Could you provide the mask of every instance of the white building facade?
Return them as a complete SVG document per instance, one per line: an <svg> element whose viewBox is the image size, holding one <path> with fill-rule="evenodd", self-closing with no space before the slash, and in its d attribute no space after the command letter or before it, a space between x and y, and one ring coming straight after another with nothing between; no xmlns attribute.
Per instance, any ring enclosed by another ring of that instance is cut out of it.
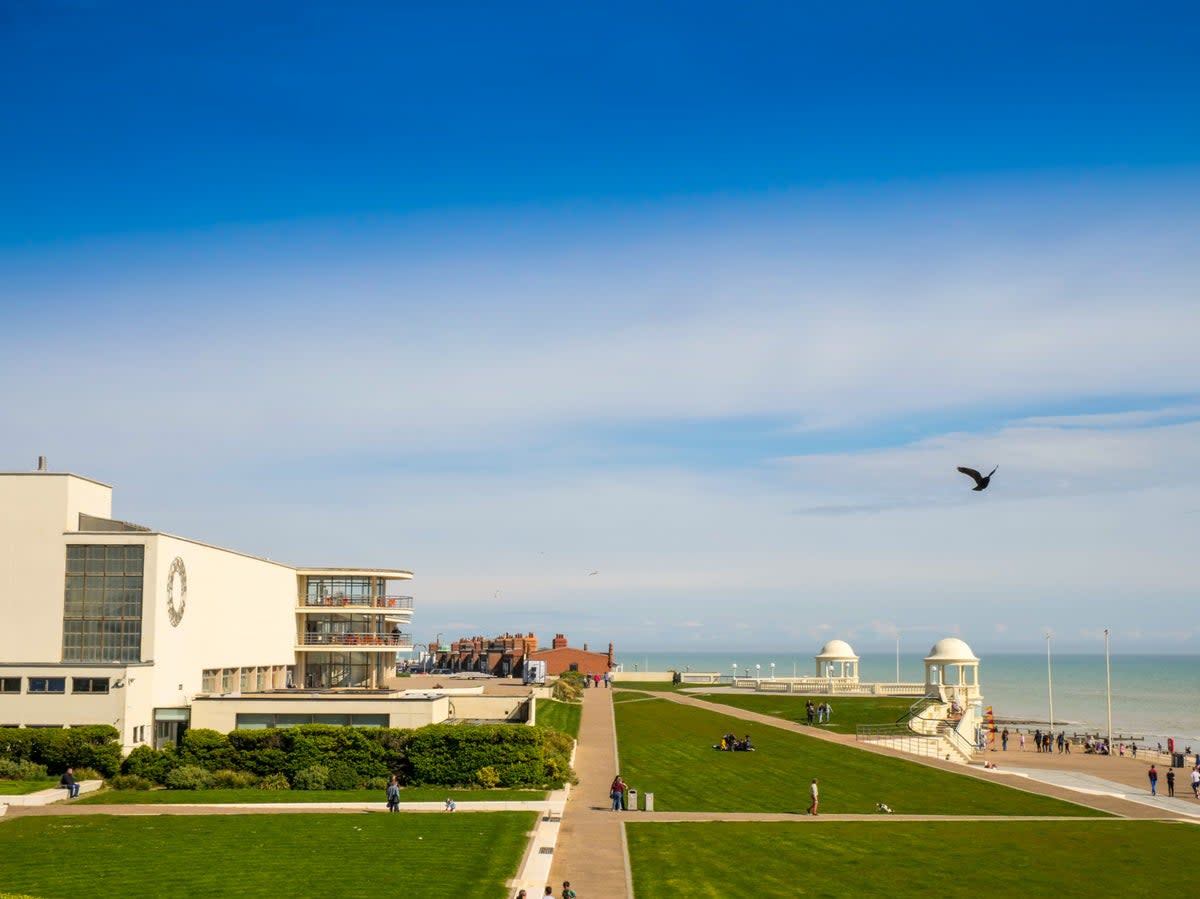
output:
<svg viewBox="0 0 1200 899"><path fill-rule="evenodd" d="M78 475L46 471L41 463L38 471L0 475L0 726L59 727L81 724L112 724L120 731L124 749L174 742L191 720L192 701L197 698L277 693L281 701L299 689L372 691L384 688L398 655L413 648L405 629L413 614L412 598L392 591L413 574L401 569L298 568L112 519L112 487Z"/></svg>

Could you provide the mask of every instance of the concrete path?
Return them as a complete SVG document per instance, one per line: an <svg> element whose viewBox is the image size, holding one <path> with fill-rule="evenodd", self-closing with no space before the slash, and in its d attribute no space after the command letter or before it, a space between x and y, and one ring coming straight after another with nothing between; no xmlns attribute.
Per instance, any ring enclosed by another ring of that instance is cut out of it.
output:
<svg viewBox="0 0 1200 899"><path fill-rule="evenodd" d="M619 772L612 697L614 691L602 687L585 690L579 739L575 762L579 783L572 787L564 812L557 845L554 852L550 882L556 896L561 893L563 880L569 880L580 896L617 898L631 895L622 821L636 813L612 812L608 793L613 778ZM543 883L535 893L529 886L530 896L540 895Z"/></svg>

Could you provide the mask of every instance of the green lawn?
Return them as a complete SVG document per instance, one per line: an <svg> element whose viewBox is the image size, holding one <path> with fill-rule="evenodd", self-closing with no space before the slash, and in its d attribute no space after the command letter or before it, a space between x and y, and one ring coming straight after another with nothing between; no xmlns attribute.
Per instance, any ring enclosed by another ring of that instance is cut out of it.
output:
<svg viewBox="0 0 1200 899"><path fill-rule="evenodd" d="M1144 821L1002 822L876 822L721 823L626 824L635 893L640 896L686 896L697 899L737 896L886 896L890 897L1093 896L1105 892L1184 896L1196 889L1195 860L1200 850L1200 829L1192 825Z"/></svg>
<svg viewBox="0 0 1200 899"><path fill-rule="evenodd" d="M806 723L806 703L810 698L815 706L827 700L834 710L829 723L813 726L834 732L854 734L858 724L894 724L906 715L916 700L912 698L886 697L828 697L781 694L746 693L742 694L714 694L698 697L710 702L727 705L800 723Z"/></svg>
<svg viewBox="0 0 1200 899"><path fill-rule="evenodd" d="M52 899L154 899L171 894L207 897L295 897L334 896L347 899L377 899L381 896L464 896L507 899L506 881L515 874L537 816L526 812L458 813L454 814L318 814L119 817L109 815L19 818L0 824L0 882L5 890Z"/></svg>
<svg viewBox="0 0 1200 899"><path fill-rule="evenodd" d="M121 791L107 790L82 797L76 803L100 805L175 804L283 803L377 802L382 806L386 801L383 790L327 791L234 789L190 790L171 790L162 789L146 791ZM401 802L440 802L449 797L459 802L480 801L539 801L546 797L548 791L507 789L485 790L450 789L443 787L406 787L401 790Z"/></svg>
<svg viewBox="0 0 1200 899"><path fill-rule="evenodd" d="M679 692L685 690L693 690L702 689L707 685L687 684L674 684L670 681L621 681L613 683L613 688L619 690L637 690L661 692Z"/></svg>
<svg viewBox="0 0 1200 899"><path fill-rule="evenodd" d="M536 702L536 721L538 725L554 728L568 734L578 740L582 708L582 703L566 703L548 699L538 698Z"/></svg>
<svg viewBox="0 0 1200 899"><path fill-rule="evenodd" d="M0 795L23 795L58 786L59 778L46 778L37 780L27 781L0 780ZM66 795L65 789L62 795Z"/></svg>
<svg viewBox="0 0 1200 899"><path fill-rule="evenodd" d="M774 728L661 699L615 704L621 775L632 788L655 793L657 811L711 811L802 812L807 805L808 785L814 776L821 780L822 812L871 814L879 801L902 813L925 814L1031 815L1091 816L1103 814L1068 802L1027 793L999 784ZM758 752L718 752L711 748L725 732L750 733Z"/></svg>

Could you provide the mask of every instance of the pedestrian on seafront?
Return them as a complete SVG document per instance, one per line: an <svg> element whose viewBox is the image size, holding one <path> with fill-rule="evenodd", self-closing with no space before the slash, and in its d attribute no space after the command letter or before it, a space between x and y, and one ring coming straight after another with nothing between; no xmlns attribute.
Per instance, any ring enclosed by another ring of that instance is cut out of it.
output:
<svg viewBox="0 0 1200 899"><path fill-rule="evenodd" d="M1193 790L1194 798L1200 799L1200 763L1193 768L1190 777L1191 785Z"/></svg>
<svg viewBox="0 0 1200 899"><path fill-rule="evenodd" d="M1148 778L1150 786L1150 792L1152 796L1156 796L1156 790L1158 777L1158 773L1155 766L1152 764L1149 769L1148 774Z"/></svg>
<svg viewBox="0 0 1200 899"><path fill-rule="evenodd" d="M809 815L818 816L819 797L818 782L818 778L813 778L810 787L810 791L811 803L808 810Z"/></svg>
<svg viewBox="0 0 1200 899"><path fill-rule="evenodd" d="M1025 748L1025 735L1022 731L1019 736L1019 749L1022 753Z"/></svg>
<svg viewBox="0 0 1200 899"><path fill-rule="evenodd" d="M1175 773L1173 768L1169 768L1166 774L1166 780L1168 793L1168 797L1174 797L1175 793L1174 791L1175 785Z"/></svg>
<svg viewBox="0 0 1200 899"><path fill-rule="evenodd" d="M564 881L561 895L561 899L576 899L577 895L575 891L572 889L569 881Z"/></svg>
<svg viewBox="0 0 1200 899"><path fill-rule="evenodd" d="M1002 751L1007 751L1007 747L1010 734L1006 726L1001 733Z"/></svg>

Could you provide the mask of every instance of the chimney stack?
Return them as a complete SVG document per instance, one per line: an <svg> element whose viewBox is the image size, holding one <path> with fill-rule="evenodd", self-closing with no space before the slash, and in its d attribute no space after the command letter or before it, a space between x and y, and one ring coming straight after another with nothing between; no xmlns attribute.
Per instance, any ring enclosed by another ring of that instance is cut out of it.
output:
<svg viewBox="0 0 1200 899"><path fill-rule="evenodd" d="M45 456L38 456L37 471L47 471L47 461Z"/></svg>

